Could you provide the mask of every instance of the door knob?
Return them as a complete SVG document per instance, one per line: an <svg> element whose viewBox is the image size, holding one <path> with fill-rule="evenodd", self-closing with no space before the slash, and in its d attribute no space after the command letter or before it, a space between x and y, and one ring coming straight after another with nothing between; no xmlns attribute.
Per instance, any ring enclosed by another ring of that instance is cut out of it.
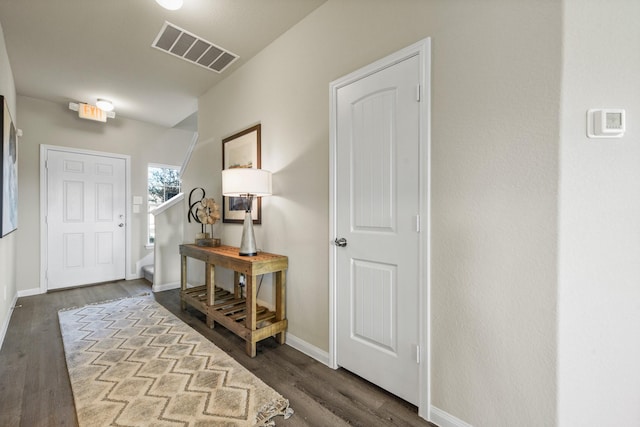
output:
<svg viewBox="0 0 640 427"><path fill-rule="evenodd" d="M124 227L124 223L119 223L118 226L120 227Z"/></svg>
<svg viewBox="0 0 640 427"><path fill-rule="evenodd" d="M347 240L344 238L337 238L334 240L334 244L339 247L346 247L347 245Z"/></svg>

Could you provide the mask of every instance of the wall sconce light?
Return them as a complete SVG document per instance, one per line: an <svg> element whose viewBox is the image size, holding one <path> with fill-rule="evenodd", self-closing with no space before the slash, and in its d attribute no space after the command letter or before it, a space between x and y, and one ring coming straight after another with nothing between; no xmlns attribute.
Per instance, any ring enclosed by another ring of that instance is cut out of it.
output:
<svg viewBox="0 0 640 427"><path fill-rule="evenodd" d="M271 172L263 169L243 168L236 168L232 169L227 169L222 171L222 192L224 196L241 197L245 199L245 215L239 255L244 256L252 256L257 255L257 251L253 226L253 221L251 213L253 198L258 197L268 196L272 194L272 176Z"/></svg>

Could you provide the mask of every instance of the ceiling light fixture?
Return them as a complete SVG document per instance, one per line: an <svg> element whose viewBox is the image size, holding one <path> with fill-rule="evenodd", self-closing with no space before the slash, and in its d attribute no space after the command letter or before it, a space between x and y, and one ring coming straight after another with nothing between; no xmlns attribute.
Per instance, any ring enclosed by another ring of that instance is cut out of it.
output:
<svg viewBox="0 0 640 427"><path fill-rule="evenodd" d="M114 110L114 106L112 102L108 100L98 98L96 105L97 107L106 112L109 112Z"/></svg>
<svg viewBox="0 0 640 427"><path fill-rule="evenodd" d="M177 10L181 8L183 4L183 0L156 0L157 3L166 9L171 10Z"/></svg>

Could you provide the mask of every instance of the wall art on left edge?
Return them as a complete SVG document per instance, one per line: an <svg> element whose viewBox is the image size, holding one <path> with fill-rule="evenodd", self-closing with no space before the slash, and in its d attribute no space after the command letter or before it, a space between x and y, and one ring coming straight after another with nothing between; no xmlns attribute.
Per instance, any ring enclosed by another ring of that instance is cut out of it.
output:
<svg viewBox="0 0 640 427"><path fill-rule="evenodd" d="M0 200L0 212L1 216L0 229L0 237L3 237L17 229L18 215L18 191L17 134L16 129L11 117L5 97L0 95L0 101L3 111L0 117L0 128L2 132L0 136L0 143L1 151L0 156L2 173L0 176L0 185L2 196Z"/></svg>

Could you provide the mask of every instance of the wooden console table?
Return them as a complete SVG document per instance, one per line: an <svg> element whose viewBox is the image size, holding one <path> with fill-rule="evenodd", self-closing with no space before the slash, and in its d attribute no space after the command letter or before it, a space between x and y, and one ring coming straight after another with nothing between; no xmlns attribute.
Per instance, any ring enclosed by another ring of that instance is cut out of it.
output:
<svg viewBox="0 0 640 427"><path fill-rule="evenodd" d="M262 252L255 256L240 256L237 248L228 246L204 247L191 244L184 244L179 246L181 257L181 306L184 311L187 303L206 315L207 326L214 328L214 321L225 327L246 341L246 352L251 358L256 356L256 342L271 336L275 336L280 345L285 343L285 332L287 328L287 321L285 315L285 271L288 267L288 257ZM256 304L257 276L272 273L276 291L275 312ZM187 288L187 257L205 261L205 285ZM215 286L215 266L234 270L234 293L229 292ZM240 274L245 275L246 297L241 295Z"/></svg>

